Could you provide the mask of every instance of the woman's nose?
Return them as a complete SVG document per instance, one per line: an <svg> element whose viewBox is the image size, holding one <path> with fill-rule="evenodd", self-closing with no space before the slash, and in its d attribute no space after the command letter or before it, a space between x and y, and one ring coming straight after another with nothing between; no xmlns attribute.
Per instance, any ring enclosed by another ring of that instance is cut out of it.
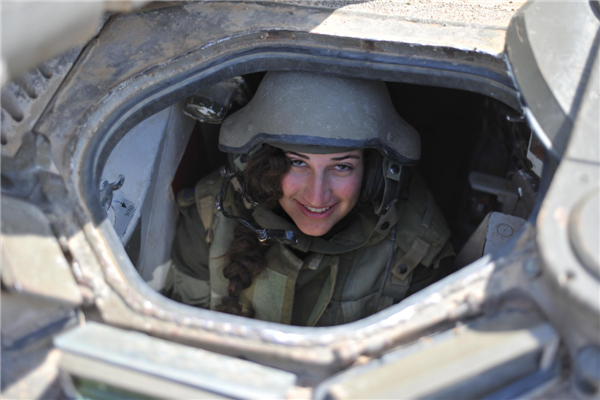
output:
<svg viewBox="0 0 600 400"><path fill-rule="evenodd" d="M311 206L326 206L330 196L330 191L329 186L327 182L327 178L324 172L317 171L312 173L311 173L309 178L305 187L305 199L309 202Z"/></svg>

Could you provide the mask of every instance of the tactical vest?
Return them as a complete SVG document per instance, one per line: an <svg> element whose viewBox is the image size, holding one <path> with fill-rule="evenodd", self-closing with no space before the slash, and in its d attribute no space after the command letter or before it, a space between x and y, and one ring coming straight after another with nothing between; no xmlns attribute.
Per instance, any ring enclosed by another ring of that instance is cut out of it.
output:
<svg viewBox="0 0 600 400"><path fill-rule="evenodd" d="M311 237L302 237L300 249L294 250L277 242L271 244L266 254L266 268L240 296L242 307L253 307L257 319L279 323L312 326L326 326L352 322L372 314L402 300L410 287L414 269L420 264L429 268L438 268L442 259L455 254L449 242L450 232L440 211L421 177L413 171L408 199L396 203L397 219L394 242L390 233L386 236L370 236L379 219L371 212L355 213L347 227L326 242L311 246ZM234 230L238 222L224 217L215 207L215 197L220 191L223 178L216 172L201 180L195 187L194 196L178 194L179 207L196 206L205 231L205 239L209 246L210 308L218 306L223 296L228 296L227 287L229 282L221 272L227 261L226 254L232 243ZM303 235L294 225L268 210L258 207L252 213L253 220L264 228L279 228L292 229ZM224 204L239 213L251 213L230 199ZM340 246L359 247L343 253L335 252ZM386 272L390 257L392 262L386 277Z"/></svg>

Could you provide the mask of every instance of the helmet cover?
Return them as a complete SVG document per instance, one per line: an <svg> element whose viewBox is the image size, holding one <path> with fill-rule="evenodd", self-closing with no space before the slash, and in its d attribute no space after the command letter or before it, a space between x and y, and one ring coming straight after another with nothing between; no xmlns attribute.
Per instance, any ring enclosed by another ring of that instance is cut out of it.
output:
<svg viewBox="0 0 600 400"><path fill-rule="evenodd" d="M219 147L222 151L235 154L247 153L259 144L266 143L283 149L307 153L338 153L356 149L371 148L379 150L385 157L402 165L416 165L420 158L420 138L418 132L398 115L393 106L388 90L383 82L299 72L269 72L265 76L252 100L243 108L225 119L220 130Z"/></svg>

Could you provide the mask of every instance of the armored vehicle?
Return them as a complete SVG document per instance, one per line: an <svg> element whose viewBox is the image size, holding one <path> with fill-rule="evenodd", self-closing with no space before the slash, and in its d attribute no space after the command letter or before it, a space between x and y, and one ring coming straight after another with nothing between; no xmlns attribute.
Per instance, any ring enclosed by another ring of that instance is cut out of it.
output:
<svg viewBox="0 0 600 400"><path fill-rule="evenodd" d="M72 4L70 24L69 45L84 42L65 52L56 30L39 39L43 49L61 53L50 60L33 59L39 48L5 49L2 95L2 393L5 398L292 398L296 399L405 398L519 398L534 399L597 398L600 394L600 275L599 216L600 210L599 75L600 7L597 1L549 2L535 0L522 5L508 25L436 20L416 16L275 2L193 2L149 3L127 12L111 11L104 20L91 3L94 19ZM300 71L385 81L398 113L421 133L423 159L418 167L448 221L456 254L456 272L379 313L349 324L325 328L287 326L190 307L161 296L177 219L176 194L227 161L216 148L220 122L250 99L266 71ZM8 10L5 6L2 29L9 29ZM60 2L45 10L50 19Z"/></svg>

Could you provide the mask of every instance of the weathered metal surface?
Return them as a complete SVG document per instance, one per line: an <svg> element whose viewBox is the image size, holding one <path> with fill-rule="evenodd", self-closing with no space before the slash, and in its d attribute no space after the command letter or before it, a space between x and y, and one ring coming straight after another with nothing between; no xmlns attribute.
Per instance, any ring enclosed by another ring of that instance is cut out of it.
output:
<svg viewBox="0 0 600 400"><path fill-rule="evenodd" d="M146 3L148 0L125 0L123 1L104 1L73 3L17 2L6 2L2 13L3 35L11 39L5 41L2 52L0 76L0 84L4 85L8 80L18 77L25 71L61 53L80 46L92 38L101 27L105 16L105 12L128 12Z"/></svg>
<svg viewBox="0 0 600 400"><path fill-rule="evenodd" d="M56 399L64 397L57 379L59 355L52 347L52 336L77 324L79 320L77 312L67 306L28 295L8 292L2 289L1 310L2 321L1 326L2 349L1 354L1 397L7 399Z"/></svg>
<svg viewBox="0 0 600 400"><path fill-rule="evenodd" d="M22 136L33 129L43 111L57 90L80 53L83 47L78 46L53 59L46 61L37 68L24 72L12 81L3 86L1 90L1 103L2 109L0 110L1 126L0 140L2 157L13 157L22 144Z"/></svg>
<svg viewBox="0 0 600 400"><path fill-rule="evenodd" d="M409 16L387 15L364 13L362 17L356 21L357 10L337 9L310 32L338 36L340 35L359 38L366 38L379 41L389 41L411 43L415 45L454 48L494 55L498 55L503 52L505 28L496 26L489 26L422 19ZM430 34L435 30L439 33L435 36ZM349 23L353 23L353 27L344 26Z"/></svg>
<svg viewBox="0 0 600 400"><path fill-rule="evenodd" d="M543 162L556 170L551 182L546 179L545 185L549 186L537 217L537 245L541 254L542 278L547 285L534 285L532 292L551 320L555 322L574 360L582 347L600 344L600 280L596 264L600 250L597 240L598 234L598 212L600 198L597 194L600 180L600 53L598 49L600 41L600 23L590 4L578 3L566 7L561 3L552 3L545 10L540 9L541 4L525 9L525 14L515 20L510 34L513 39L508 49L520 85L518 70L527 71L527 57L513 60L513 56L527 50L524 55L532 53L543 58L534 70L529 64L528 81L523 83L525 99L529 104L528 119L534 123L538 134L550 140L549 154L562 157L558 166L552 163L550 157ZM532 15L554 17L557 11L564 10L564 15L557 16L558 25L546 36L541 35L541 27ZM558 47L565 51L561 54L574 55L573 68L561 68L559 73ZM573 29L573 21L582 24L581 29ZM522 40L515 36L517 27L521 30ZM539 80L540 73L548 77L543 84ZM574 40L572 44L566 42L569 38ZM561 31L565 37L558 37Z"/></svg>
<svg viewBox="0 0 600 400"><path fill-rule="evenodd" d="M53 334L68 326L72 325L77 319L75 311L66 305L54 303L28 295L2 291L2 324L1 328L2 338L2 349L7 350L26 347L41 340L47 340Z"/></svg>
<svg viewBox="0 0 600 400"><path fill-rule="evenodd" d="M7 68L3 73L3 83L5 78L14 77L44 61L83 43L89 40L97 30L101 23L104 9L102 2L68 4L60 3L56 4L46 3L10 2L5 5L2 12L3 34L12 39L4 42L2 54L2 60Z"/></svg>
<svg viewBox="0 0 600 400"><path fill-rule="evenodd" d="M14 198L2 196L2 254L3 258L2 275L2 281L4 285L18 292L23 292L72 305L81 304L82 298L68 263L50 227L48 220L39 208Z"/></svg>
<svg viewBox="0 0 600 400"><path fill-rule="evenodd" d="M416 21L431 20L469 24L488 25L499 27L507 26L516 9L526 2L522 0L496 0L492 2L481 2L470 0L436 1L416 2L406 1L372 0L365 2L358 2L354 0L273 0L278 2L309 5L332 8L343 8L349 10L356 10L372 12L388 15L410 16L411 19Z"/></svg>
<svg viewBox="0 0 600 400"><path fill-rule="evenodd" d="M483 253L489 220L491 213L488 213L484 218L469 238L455 258L454 263L457 268L461 268L473 262L481 257Z"/></svg>
<svg viewBox="0 0 600 400"><path fill-rule="evenodd" d="M88 194L97 202L98 171L117 141L140 119L201 88L236 74L239 67L246 72L274 69L320 68L329 73L359 74L364 77L428 83L434 85L463 87L464 79L485 82L487 95L514 97L501 57L502 30L465 26L445 26L435 23L419 24L394 16L380 24L382 16L351 12L332 15L332 10L285 5L216 2L197 4L182 4L113 18L99 37L91 43L36 128L50 139L53 155L74 199L80 205L86 204ZM104 319L108 322L192 342L198 345L289 369L300 369L304 375L319 379L351 364L362 355L374 355L438 325L479 313L486 296L485 288L495 266L478 265L469 277L456 277L455 282L438 293L428 292L410 305L400 305L363 321L343 327L311 330L269 324L181 306L160 296L145 285L131 265L110 223L93 206L72 211L84 233L69 225L57 227L72 255L72 266L87 301L94 301ZM447 33L459 43L466 30L471 41L463 51L438 40ZM407 43L399 43L394 40L400 25L413 35ZM305 364L290 365L291 359Z"/></svg>
<svg viewBox="0 0 600 400"><path fill-rule="evenodd" d="M488 305L497 304L504 292L515 293L521 285L527 284L521 262L532 254L531 242L524 241L517 250L509 257L498 260L500 264L484 264L490 260L484 259L456 274L448 284L441 282L426 289L405 302L358 322L338 327L315 329L285 326L235 317L177 305L142 287L134 291L130 290L129 284L115 267L106 270L107 281L115 291L105 291L96 300L104 320L109 323L146 331L159 336L176 337L214 351L235 356L243 355L247 359L297 373L304 383L314 383L352 364L363 357L377 356L388 349L403 343L409 343L417 338L437 330L447 329L456 321L477 315Z"/></svg>
<svg viewBox="0 0 600 400"><path fill-rule="evenodd" d="M179 398L183 395L200 394L203 398L230 397L241 399L275 399L284 398L288 390L295 384L296 375L263 366L247 361L229 357L151 337L141 333L127 331L95 323L89 323L83 326L57 337L54 343L64 354L61 366L63 370L76 376L99 381L132 391L160 398ZM89 368L82 368L85 364Z"/></svg>
<svg viewBox="0 0 600 400"><path fill-rule="evenodd" d="M511 70L525 103L528 119L538 137L547 149L547 154L557 160L562 157L569 143L571 131L580 115L580 108L590 92L598 94L598 83L594 84L590 79L593 74L597 74L600 40L600 21L592 2L556 2L534 1L522 7L512 20L506 36L506 50ZM599 152L599 147L588 144L587 152L593 154ZM594 130L596 138L599 130ZM593 123L598 124L597 116Z"/></svg>
<svg viewBox="0 0 600 400"><path fill-rule="evenodd" d="M586 270L600 280L600 251L599 247L600 241L600 190L596 189L591 191L581 199L579 203L575 206L569 221L569 239L574 252Z"/></svg>
<svg viewBox="0 0 600 400"><path fill-rule="evenodd" d="M449 278L426 289L404 302L363 320L335 328L302 328L272 324L186 307L164 298L146 285L130 263L110 223L101 215L97 192L99 173L111 149L132 126L157 111L211 84L238 74L269 69L321 69L325 73L335 73L450 87L464 87L510 102L515 100L515 92L506 75L501 54L492 44L483 52L431 44L446 31L444 25L426 24L420 32L416 23L413 32L418 39L409 43L395 43L391 34L400 30L388 20L378 28L377 17L344 12L330 20L348 33L344 35L327 30L331 10L268 4L236 3L205 3L180 5L114 18L103 33L87 48L76 68L37 126L38 131L50 139L53 157L67 185L65 190L76 205L55 228L72 257L71 265L86 302L93 302L105 322L168 338L298 373L303 384L313 384L359 361L379 356L387 350L481 314L487 308L502 307L503 298L526 294L536 284L542 298L545 294L541 276L525 274L524 261L536 258L531 227L506 254L485 258ZM479 28L466 26L474 38L483 35ZM408 29L413 22L394 17L400 25ZM373 25L362 24L362 17L372 19ZM504 31L497 30L495 38L502 36ZM57 195L53 201L62 204Z"/></svg>
<svg viewBox="0 0 600 400"><path fill-rule="evenodd" d="M1 161L2 194L25 199L41 207L47 207L48 199L54 196L48 191L64 190L64 182L56 175L57 170L51 158L49 141L43 136L27 131L21 138L21 145L14 157L2 156ZM54 206L63 207L67 203L67 199L62 198L61 203Z"/></svg>
<svg viewBox="0 0 600 400"><path fill-rule="evenodd" d="M123 196L119 195L115 197L111 205L111 209L114 214L114 222L113 226L118 237L121 239L125 233L132 219L136 209L135 204ZM110 217L110 212L109 213L109 219Z"/></svg>
<svg viewBox="0 0 600 400"><path fill-rule="evenodd" d="M41 349L38 348L28 349L24 351L2 351L2 388L1 395L3 399L17 400L46 399L62 399L66 397L61 387L58 376L60 355L59 350L53 349L50 342Z"/></svg>
<svg viewBox="0 0 600 400"><path fill-rule="evenodd" d="M395 64L405 70L402 74L385 73L389 80L417 80L436 85L466 88L465 83L457 80L478 77L487 83L486 94L511 102L512 85L507 76L502 58L504 30L481 28L474 26L454 26L432 23L415 23L396 16L384 17L377 15L347 11L334 12L329 9L291 6L284 4L236 3L194 3L116 17L111 20L97 39L91 42L82 55L77 72L66 81L64 87L52 103L37 129L52 137L54 158L63 162L71 157L76 140L85 138L117 108L134 94L155 85L159 81L169 81L170 86L201 68L238 57L238 68L247 60L241 56L260 50L265 52L262 60L252 70L299 68L310 68L311 57L306 57L306 51L335 63L334 71L342 72L342 67L361 59L380 62L382 68L388 69ZM292 64L276 62L277 53L289 58L300 57ZM376 74L379 63L372 63L369 70L361 69L361 73ZM431 72L436 68L445 69L445 78ZM200 86L190 88L182 97L200 90ZM470 85L470 90L481 91L483 85ZM221 80L230 74L221 72L215 80ZM65 173L69 170L69 164L59 168ZM294 54L284 53L291 50Z"/></svg>
<svg viewBox="0 0 600 400"><path fill-rule="evenodd" d="M526 222L524 219L496 212L492 212L490 216L483 252L483 255L491 253L498 250L509 241L518 236L520 231Z"/></svg>
<svg viewBox="0 0 600 400"><path fill-rule="evenodd" d="M269 68L316 68L315 56L325 72L341 71L341 65L347 62L349 71L354 68L351 64L368 62L372 69L360 68L360 74L373 74L374 78L420 78L445 86L455 78L477 76L508 94L502 60L482 54L384 42L373 45L369 42L304 32L302 26L310 26L328 14L324 10L283 7L291 13L282 13L282 7L246 4L211 3L192 7L176 5L168 14L165 9L115 19L87 50L79 65L49 109L46 120L39 125L40 131L48 132L56 158L72 161L60 167L72 191L82 203L97 202L97 196L84 200L97 186L97 175L110 149L135 123L178 98L186 96L211 83L239 73ZM264 326L259 322L233 319L203 310L184 309L150 290L141 280L102 214L92 217L97 228L88 220L97 211L93 206L78 215L87 239L96 255L110 286L105 286L101 276L88 272L87 263L79 262L86 282L92 291L88 297L94 299L106 321L164 335L175 335L227 354L241 355L267 364L300 371L309 379L321 379L351 363L365 351L366 344L345 348L339 356L338 350L327 347L342 330L327 332L313 339L288 327ZM374 338L371 352L376 353L394 344L404 331L395 335ZM441 58L449 69L436 75L434 66ZM443 314L436 319L419 322L429 327L447 319ZM388 72L401 64L408 69L401 75ZM180 57L173 55L186 46L190 49ZM206 70L199 68L221 62L216 68ZM74 118L56 118L66 112ZM167 35L189 38L183 42ZM288 31L276 29L275 25L288 27ZM152 40L152 33L160 35L160 40ZM107 69L106 59L115 61ZM314 341L320 344L307 351ZM289 360L303 361L294 366ZM207 31L217 35L213 41ZM249 70L245 64L256 62ZM358 337L365 337L365 332L359 332ZM157 29L147 29L148 23ZM178 82L186 74L190 77Z"/></svg>
<svg viewBox="0 0 600 400"><path fill-rule="evenodd" d="M465 244L455 259L455 265L459 268L474 262L482 256L496 252L511 240L518 236L525 225L526 221L521 218L497 212L492 212L486 216Z"/></svg>
<svg viewBox="0 0 600 400"><path fill-rule="evenodd" d="M566 336L572 337L574 349L588 340L598 343L600 304L600 281L594 273L593 269L586 268L579 258L571 243L569 235L569 222L576 224L579 217L578 204L596 192L600 181L600 168L598 164L581 162L565 158L556 172L537 219L539 230L537 241L540 248L546 279L551 283L548 288L555 292L552 300L546 306L555 310L564 309L565 313L559 312L550 312L557 316L561 315L565 318L560 325L567 331L579 331ZM593 218L594 214L583 216Z"/></svg>
<svg viewBox="0 0 600 400"><path fill-rule="evenodd" d="M319 386L315 393L315 399L406 398L480 398L526 376L551 369L555 362L559 339L555 330L547 323L537 320L528 314L519 312L507 312L485 317L447 332L425 338L416 343L386 355L376 362L350 369Z"/></svg>

